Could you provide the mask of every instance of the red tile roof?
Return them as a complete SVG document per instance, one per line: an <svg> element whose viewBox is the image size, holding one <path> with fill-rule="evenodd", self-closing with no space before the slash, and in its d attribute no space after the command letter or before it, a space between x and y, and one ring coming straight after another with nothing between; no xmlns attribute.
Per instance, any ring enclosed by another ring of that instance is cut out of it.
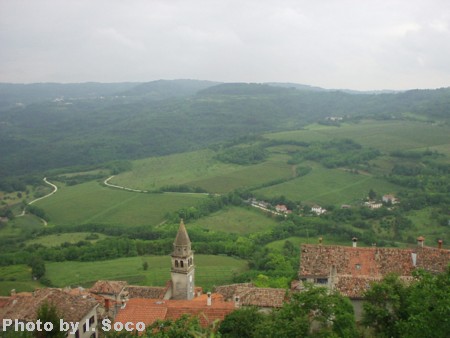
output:
<svg viewBox="0 0 450 338"><path fill-rule="evenodd" d="M127 282L123 281L115 281L99 280L91 287L90 292L97 294L105 294L116 295L120 293L127 284Z"/></svg>
<svg viewBox="0 0 450 338"><path fill-rule="evenodd" d="M0 308L4 307L9 301L10 299L10 297L0 297Z"/></svg>
<svg viewBox="0 0 450 338"><path fill-rule="evenodd" d="M0 308L0 320L5 318L12 319L16 319L26 321L35 321L39 307L45 302L55 305L63 319L67 321L78 322L84 318L92 309L99 304L91 298L84 296L78 296L72 295L60 289L44 288L46 289L39 289L29 295L25 295L19 294L10 298L8 302L4 306Z"/></svg>
<svg viewBox="0 0 450 338"><path fill-rule="evenodd" d="M234 284L216 287L214 291L224 296L227 301L234 301L234 296L239 296L239 301L241 305L246 306L269 307L282 307L286 297L287 289L273 288L261 288L253 286L253 284L246 283L244 284Z"/></svg>
<svg viewBox="0 0 450 338"><path fill-rule="evenodd" d="M136 323L140 321L145 323L147 327L157 320L171 319L175 320L179 318L184 314L199 316L200 322L204 327L217 320L223 320L227 314L235 310L234 303L228 302L224 302L222 296L218 294L212 294L212 302L210 306L207 305L207 295L202 295L191 300L171 300L149 299L141 299L137 298L129 300L124 308L120 310L115 320L117 322L131 322Z"/></svg>
<svg viewBox="0 0 450 338"><path fill-rule="evenodd" d="M124 324L127 322L144 322L147 326L151 324L157 320L161 320L165 319L167 311L167 307L161 305L165 304L160 300L141 299L135 298L136 299L131 299L127 302L125 307L119 311L115 319L115 322L121 322Z"/></svg>
<svg viewBox="0 0 450 338"><path fill-rule="evenodd" d="M166 287L157 287L135 286L130 286L132 285L125 287L128 292L128 296L130 299L133 298L138 298L159 299L163 299L166 293L168 288Z"/></svg>
<svg viewBox="0 0 450 338"><path fill-rule="evenodd" d="M412 249L384 248L372 247L356 247L309 245L304 244L301 248L301 253L299 273L299 278L331 278L331 287L350 297L361 297L364 291L369 287L371 282L382 279L386 274L395 273L408 280L416 268L421 268L433 273L443 272L450 262L450 250L425 247L419 247Z"/></svg>

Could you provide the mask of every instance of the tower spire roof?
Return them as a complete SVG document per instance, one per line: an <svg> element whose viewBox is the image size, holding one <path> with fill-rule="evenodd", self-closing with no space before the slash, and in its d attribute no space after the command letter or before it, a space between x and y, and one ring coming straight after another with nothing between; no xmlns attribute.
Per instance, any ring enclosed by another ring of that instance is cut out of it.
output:
<svg viewBox="0 0 450 338"><path fill-rule="evenodd" d="M174 244L176 246L185 246L190 245L191 242L188 235L183 219L181 219L177 235L176 236Z"/></svg>

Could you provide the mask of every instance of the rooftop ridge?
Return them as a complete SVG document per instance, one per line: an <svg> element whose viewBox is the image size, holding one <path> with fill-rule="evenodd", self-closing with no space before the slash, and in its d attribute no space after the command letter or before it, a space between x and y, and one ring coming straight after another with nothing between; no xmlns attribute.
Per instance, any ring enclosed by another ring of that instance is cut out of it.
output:
<svg viewBox="0 0 450 338"><path fill-rule="evenodd" d="M432 246L425 246L421 247L417 246L404 248L394 247L385 247L371 246L363 247L361 246L355 247L344 245L338 245L332 244L334 245L312 244L300 244L301 247L311 247L318 248L316 247L331 248L342 248L352 250L369 250L367 251L376 250L400 250L413 252L417 250L422 250L422 249L439 251L450 252L450 249L440 248Z"/></svg>

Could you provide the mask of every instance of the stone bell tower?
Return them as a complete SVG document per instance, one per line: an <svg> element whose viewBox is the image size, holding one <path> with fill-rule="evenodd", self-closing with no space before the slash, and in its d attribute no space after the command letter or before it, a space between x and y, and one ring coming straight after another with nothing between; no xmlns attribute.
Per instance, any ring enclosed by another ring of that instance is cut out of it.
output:
<svg viewBox="0 0 450 338"><path fill-rule="evenodd" d="M172 291L172 299L185 299L190 300L194 298L195 280L194 256L191 247L191 242L187 233L183 220L181 220L178 231L173 246L173 252L171 255L171 269Z"/></svg>

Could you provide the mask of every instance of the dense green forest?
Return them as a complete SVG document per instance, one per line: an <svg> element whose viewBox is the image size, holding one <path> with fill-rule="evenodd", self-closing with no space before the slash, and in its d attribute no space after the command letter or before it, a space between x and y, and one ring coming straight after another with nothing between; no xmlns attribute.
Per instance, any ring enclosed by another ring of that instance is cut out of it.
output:
<svg viewBox="0 0 450 338"><path fill-rule="evenodd" d="M450 89L420 90L388 94L351 94L339 91L300 90L293 88L260 84L218 84L210 82L184 80L176 82L169 81L135 85L129 84L104 85L96 84L63 85L51 84L29 85L2 85L0 120L0 173L2 177L40 172L55 168L78 165L92 165L120 159L133 159L182 152L249 135L265 132L297 129L314 122L325 121L326 117L341 117L346 120L367 117L382 119L414 118L414 114L425 115L430 121L448 119L450 102Z"/></svg>

